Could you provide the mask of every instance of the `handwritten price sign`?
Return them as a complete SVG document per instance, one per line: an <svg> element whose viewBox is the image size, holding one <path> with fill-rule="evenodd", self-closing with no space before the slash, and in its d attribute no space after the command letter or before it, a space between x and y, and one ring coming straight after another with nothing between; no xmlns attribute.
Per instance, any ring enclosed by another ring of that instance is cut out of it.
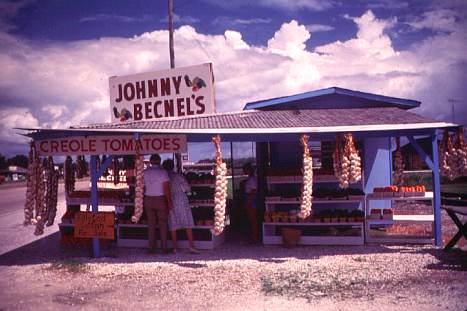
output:
<svg viewBox="0 0 467 311"><path fill-rule="evenodd" d="M100 212L96 213L88 212L77 212L75 215L75 225L74 236L82 238L90 238L95 237L103 239L114 239L114 234L115 212Z"/></svg>

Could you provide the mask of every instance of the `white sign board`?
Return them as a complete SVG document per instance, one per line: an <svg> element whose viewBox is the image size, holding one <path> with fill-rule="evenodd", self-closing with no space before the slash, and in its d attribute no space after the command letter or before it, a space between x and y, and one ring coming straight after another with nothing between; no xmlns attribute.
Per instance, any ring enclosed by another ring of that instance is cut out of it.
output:
<svg viewBox="0 0 467 311"><path fill-rule="evenodd" d="M138 143L132 135L119 135L117 136L81 136L53 139L35 140L35 146L40 156L77 155L98 155L102 154L111 155L116 155L135 154L137 144L140 144L140 151L142 154L163 153L182 153L187 151L187 141L185 135L141 135Z"/></svg>
<svg viewBox="0 0 467 311"><path fill-rule="evenodd" d="M214 82L213 72L211 62L201 65L177 68L168 70L123 76L115 76L109 78L110 92L111 123L121 123L146 120L154 120L172 117L180 117L215 113Z"/></svg>

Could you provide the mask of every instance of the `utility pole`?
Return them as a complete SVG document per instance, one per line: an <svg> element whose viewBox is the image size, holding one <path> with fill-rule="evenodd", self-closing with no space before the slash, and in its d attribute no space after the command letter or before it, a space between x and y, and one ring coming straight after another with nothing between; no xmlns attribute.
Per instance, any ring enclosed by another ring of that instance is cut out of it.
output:
<svg viewBox="0 0 467 311"><path fill-rule="evenodd" d="M452 119L452 123L455 123L455 103L459 102L459 100L450 98L448 98L448 102L451 103L451 107Z"/></svg>
<svg viewBox="0 0 467 311"><path fill-rule="evenodd" d="M169 38L169 49L170 63L170 67L171 69L175 68L175 57L174 52L173 27L173 0L168 0L168 8ZM181 172L182 170L182 165L181 156L180 152L175 154L177 172Z"/></svg>
<svg viewBox="0 0 467 311"><path fill-rule="evenodd" d="M175 61L174 50L173 31L173 0L168 0L168 12L169 32L169 46L170 64L170 68L175 68Z"/></svg>

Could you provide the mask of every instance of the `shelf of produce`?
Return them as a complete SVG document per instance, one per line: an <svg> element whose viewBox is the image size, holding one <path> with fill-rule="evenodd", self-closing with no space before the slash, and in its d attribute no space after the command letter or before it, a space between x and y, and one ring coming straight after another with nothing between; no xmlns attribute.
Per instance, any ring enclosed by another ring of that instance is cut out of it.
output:
<svg viewBox="0 0 467 311"><path fill-rule="evenodd" d="M366 220L368 224L375 225L391 225L395 223L393 222L415 223L433 223L434 221L434 215L394 215L392 220L386 219L371 219L371 218Z"/></svg>
<svg viewBox="0 0 467 311"><path fill-rule="evenodd" d="M329 199L331 200L323 199L314 199L313 198L312 203L322 204L326 204L347 203L359 203L363 202L364 198L363 196L361 199ZM264 203L269 204L300 204L301 202L297 200L292 200L288 201L286 200L283 200L279 201L267 201Z"/></svg>
<svg viewBox="0 0 467 311"><path fill-rule="evenodd" d="M304 231L308 228L317 228L332 227L336 232L339 230L355 230L355 234L351 235L324 234L316 235L302 235L299 240L298 245L364 245L364 227L362 222L351 222L347 223L263 223L263 245L278 245L283 244L282 236L278 232L281 227L288 227L303 228Z"/></svg>
<svg viewBox="0 0 467 311"><path fill-rule="evenodd" d="M75 224L73 223L59 223L58 226L61 227L67 227L74 228L75 226ZM117 226L118 225L114 225L115 229Z"/></svg>
<svg viewBox="0 0 467 311"><path fill-rule="evenodd" d="M146 224L118 224L119 227L126 227L133 228L131 227L138 228L147 228L148 225ZM194 229L214 229L214 227L213 226L201 225L197 225L192 228Z"/></svg>
<svg viewBox="0 0 467 311"><path fill-rule="evenodd" d="M59 223L58 226L61 227L73 227L73 229L75 225L72 223Z"/></svg>
<svg viewBox="0 0 467 311"><path fill-rule="evenodd" d="M361 222L304 222L300 223L300 222L295 223L285 222L265 222L264 225L286 226L350 226L361 227L363 223Z"/></svg>
<svg viewBox="0 0 467 311"><path fill-rule="evenodd" d="M147 238L141 238L141 235L134 238L122 237L121 228L133 228L144 229L144 236L147 236L147 224L119 224L117 227L117 245L120 247L127 247L148 248L148 242ZM195 236L195 243L197 248L202 249L213 249L225 242L225 232L217 236L212 233L213 226L196 226L192 229L194 234L196 237L196 231L200 230L204 231L204 235L208 237L206 240L197 240ZM189 248L188 240L179 240L177 243L178 248ZM172 244L169 237L168 246L169 248L172 247ZM160 240L157 240L157 247L160 247Z"/></svg>
<svg viewBox="0 0 467 311"><path fill-rule="evenodd" d="M134 206L134 202L121 202L117 200L102 199L98 199L98 204L104 206ZM92 205L92 203L91 198L77 198L67 197L65 202L69 205Z"/></svg>
<svg viewBox="0 0 467 311"><path fill-rule="evenodd" d="M381 228L381 226L388 226L388 227L399 224L402 225L428 225L433 229L434 219L434 215L394 215L393 220L385 219L380 220L378 219L366 219L365 241L368 243L392 243L415 244L433 244L434 238L431 232L430 236L414 236L410 234L398 235L372 236L372 228Z"/></svg>
<svg viewBox="0 0 467 311"><path fill-rule="evenodd" d="M411 244L433 244L434 240L433 234L434 230L429 235L431 236L414 236L409 229L406 234L396 234L385 232L394 225L407 226L414 228L428 225L431 230L434 224L434 215L430 215L393 215L393 219L375 219L367 218L365 222L365 242L370 243L388 243ZM409 192L397 193L381 193L371 193L366 196L367 202L377 200L406 201L433 201L433 192L417 192L415 196L414 194ZM377 210L380 208L371 208L371 210ZM367 215L370 215L369 210L367 210ZM367 203L367 209L369 209L369 205Z"/></svg>
<svg viewBox="0 0 467 311"><path fill-rule="evenodd" d="M192 187L206 187L215 188L215 184L209 183L194 183L189 185Z"/></svg>
<svg viewBox="0 0 467 311"><path fill-rule="evenodd" d="M191 203L188 205L192 208L201 207L214 207L215 205L215 203Z"/></svg>
<svg viewBox="0 0 467 311"><path fill-rule="evenodd" d="M365 237L365 243L374 244L384 243L395 244L434 244L434 238L426 237L412 237L404 235L402 235L398 236L378 237L373 237L369 236Z"/></svg>
<svg viewBox="0 0 467 311"><path fill-rule="evenodd" d="M303 181L303 176L297 175L299 176L267 176L267 183L270 184L283 184L298 183L302 183ZM332 175L314 175L313 178L313 183L336 183L339 181Z"/></svg>
<svg viewBox="0 0 467 311"><path fill-rule="evenodd" d="M367 194L366 198L369 200L387 200L404 201L425 200L432 200L433 198L433 192L425 192L423 196L382 196L378 194L372 193Z"/></svg>

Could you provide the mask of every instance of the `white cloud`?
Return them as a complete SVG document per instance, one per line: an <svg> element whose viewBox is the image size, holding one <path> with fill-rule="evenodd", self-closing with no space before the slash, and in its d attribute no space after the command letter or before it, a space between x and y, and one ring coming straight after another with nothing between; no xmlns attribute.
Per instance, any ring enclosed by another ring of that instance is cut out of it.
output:
<svg viewBox="0 0 467 311"><path fill-rule="evenodd" d="M405 1L397 0L382 0L374 1L374 0L366 4L366 7L370 9L377 9L379 8L391 10L398 9L403 9L408 7L409 3Z"/></svg>
<svg viewBox="0 0 467 311"><path fill-rule="evenodd" d="M47 112L51 117L56 119L60 117L66 112L68 111L68 108L66 106L62 105L48 105L43 107L40 109L44 112Z"/></svg>
<svg viewBox="0 0 467 311"><path fill-rule="evenodd" d="M242 19L234 18L223 16L219 17L216 17L212 22L213 25L219 24L227 26L247 25L258 24L268 24L272 22L272 19L268 18L262 18Z"/></svg>
<svg viewBox="0 0 467 311"><path fill-rule="evenodd" d="M310 39L310 34L304 25L299 25L297 21L293 20L289 23L284 23L281 27L268 42L268 48L273 52L283 55L295 56L296 55L305 52L306 44L304 43Z"/></svg>
<svg viewBox="0 0 467 311"><path fill-rule="evenodd" d="M333 26L320 24L309 24L311 25L306 25L306 29L311 33L322 32L326 32L331 31L335 29Z"/></svg>
<svg viewBox="0 0 467 311"><path fill-rule="evenodd" d="M4 107L0 107L0 118L3 122L0 122L0 141L4 141L12 143L24 142L28 140L28 139L17 134L21 132L13 128L25 128L38 127L39 123L37 119L33 116L28 108Z"/></svg>
<svg viewBox="0 0 467 311"><path fill-rule="evenodd" d="M216 82L216 97L218 111L232 111L241 109L246 102L293 94L333 86L337 86L385 95L421 100L423 104L419 111L426 115L451 121L449 98L460 100L455 107L460 122L467 122L467 108L463 83L467 80L467 31L455 22L451 32L434 35L401 51L396 51L386 31L397 21L379 19L369 10L361 16L352 18L358 29L355 37L345 41L338 41L317 47L314 51L307 50L305 43L312 38L308 29L294 20L283 24L265 46L253 46L244 41L240 32L227 30L224 35L208 35L197 32L192 26L183 26L175 30L175 53L177 66L185 66L208 62L213 62ZM107 77L169 68L168 31L156 30L130 38L105 38L67 43L60 42L41 44L18 40L16 37L0 32L0 64L2 71L0 78L0 96L1 110L0 141L12 137L11 127L28 126L66 127L70 125L110 121Z"/></svg>
<svg viewBox="0 0 467 311"><path fill-rule="evenodd" d="M112 21L116 21L126 23L130 23L145 22L149 21L153 19L152 17L148 15L144 15L141 17L134 17L121 15L111 14L98 14L96 15L88 16L80 18L79 22L83 23L88 22Z"/></svg>
<svg viewBox="0 0 467 311"><path fill-rule="evenodd" d="M457 20L459 17L459 12L454 10L446 9L438 9L433 11L425 12L422 17L415 18L414 20L407 23L412 27L417 30L422 29L428 29L444 31L454 31L457 26Z"/></svg>
<svg viewBox="0 0 467 311"><path fill-rule="evenodd" d="M290 11L305 9L313 11L323 11L331 8L338 5L339 2L334 0L259 0L255 1L247 0L237 0L233 1L229 0L203 0L206 2L226 8L238 7L257 6L275 8L284 9Z"/></svg>
<svg viewBox="0 0 467 311"><path fill-rule="evenodd" d="M173 17L173 22L177 24L191 24L198 23L200 20L197 18L196 18L189 16L180 16L176 14L174 14ZM160 22L168 23L168 17L166 17L160 20Z"/></svg>
<svg viewBox="0 0 467 311"><path fill-rule="evenodd" d="M334 6L337 2L328 0L259 0L265 6L275 6L286 9L308 9L314 11L321 11L326 10Z"/></svg>

